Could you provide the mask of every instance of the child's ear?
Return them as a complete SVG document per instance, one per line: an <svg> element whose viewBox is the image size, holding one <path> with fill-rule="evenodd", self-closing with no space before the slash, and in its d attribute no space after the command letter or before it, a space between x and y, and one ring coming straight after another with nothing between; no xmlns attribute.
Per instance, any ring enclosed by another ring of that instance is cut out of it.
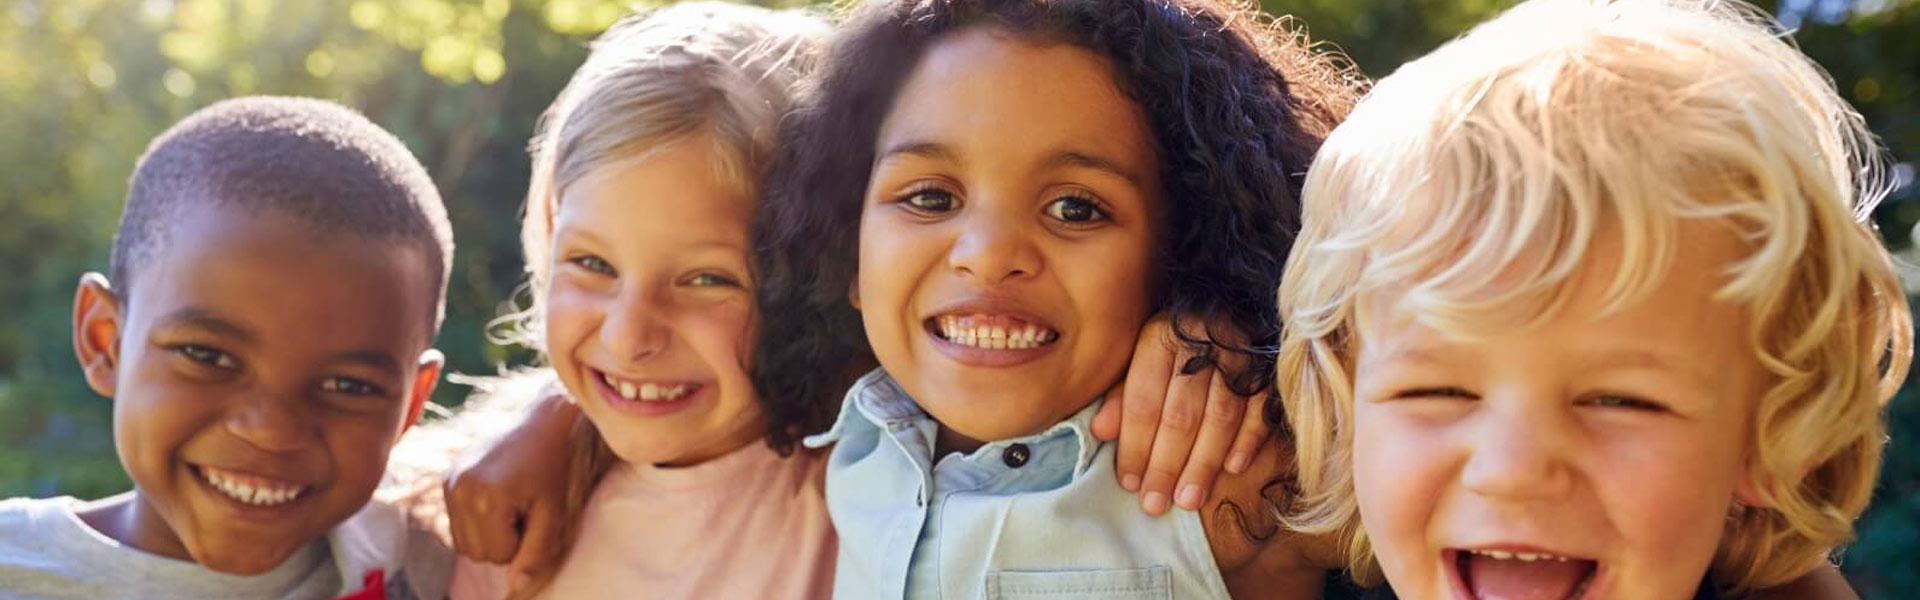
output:
<svg viewBox="0 0 1920 600"><path fill-rule="evenodd" d="M1763 507L1769 504L1761 492L1764 485L1770 480L1770 476L1750 459L1747 464L1737 483L1734 493L1734 500L1742 505L1754 507Z"/></svg>
<svg viewBox="0 0 1920 600"><path fill-rule="evenodd" d="M402 432L416 423L423 413L426 405L430 400L440 378L444 365L444 356L439 350L430 348L421 354L416 374L409 391L407 412L401 427Z"/></svg>
<svg viewBox="0 0 1920 600"><path fill-rule="evenodd" d="M99 273L90 272L82 275L78 283L73 304L72 337L77 358L89 387L102 396L113 398L116 390L119 342L122 326L122 308L107 279Z"/></svg>
<svg viewBox="0 0 1920 600"><path fill-rule="evenodd" d="M858 290L858 275L848 284L848 299L851 306L856 310L861 310L860 298Z"/></svg>

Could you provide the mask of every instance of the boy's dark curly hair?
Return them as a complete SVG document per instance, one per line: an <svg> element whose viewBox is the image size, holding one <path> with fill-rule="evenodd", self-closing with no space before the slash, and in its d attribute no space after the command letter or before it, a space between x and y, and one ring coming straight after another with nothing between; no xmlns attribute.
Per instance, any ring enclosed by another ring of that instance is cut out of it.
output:
<svg viewBox="0 0 1920 600"><path fill-rule="evenodd" d="M800 437L830 425L847 387L876 363L848 295L856 273L858 224L875 151L876 136L897 92L926 50L952 32L986 24L1041 41L1073 44L1110 59L1130 97L1143 108L1156 141L1169 219L1157 260L1156 308L1168 312L1185 346L1221 369L1238 394L1268 396L1270 420L1281 414L1271 397L1272 349L1281 330L1273 299L1299 220L1299 195L1310 159L1325 136L1353 105L1360 87L1339 55L1314 51L1301 33L1231 0L882 0L861 7L846 21L822 67L785 124L783 148L771 170L755 228L762 326L752 370L769 419L771 445L788 453ZM1239 335L1211 335L1208 324L1230 325ZM1248 360L1213 361L1216 351L1244 355Z"/></svg>

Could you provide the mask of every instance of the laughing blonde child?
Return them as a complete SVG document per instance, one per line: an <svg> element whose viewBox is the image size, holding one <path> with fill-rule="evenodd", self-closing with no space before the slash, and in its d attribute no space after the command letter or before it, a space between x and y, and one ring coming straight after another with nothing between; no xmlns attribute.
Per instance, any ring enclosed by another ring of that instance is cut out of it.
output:
<svg viewBox="0 0 1920 600"><path fill-rule="evenodd" d="M1823 73L1757 11L1736 2L1537 0L1522 5L1386 78L1327 142L1307 179L1304 230L1290 258L1278 305L1288 328L1282 339L1278 381L1298 443L1303 505L1294 519L1307 531L1339 535L1358 573L1381 573L1403 598L1685 598L1774 586L1820 569L1869 501L1885 437L1881 411L1912 359L1910 312L1868 215L1884 192L1872 138Z"/></svg>

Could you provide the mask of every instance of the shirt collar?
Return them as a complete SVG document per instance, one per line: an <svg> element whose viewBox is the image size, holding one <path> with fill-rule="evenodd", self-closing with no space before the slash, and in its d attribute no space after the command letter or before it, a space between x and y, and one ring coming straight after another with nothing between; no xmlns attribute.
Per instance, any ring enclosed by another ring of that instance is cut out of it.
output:
<svg viewBox="0 0 1920 600"><path fill-rule="evenodd" d="M836 442L855 428L894 429L932 418L882 369L875 369L858 380L844 397L842 407L833 425L828 431L805 438L804 445L813 448L820 448ZM1005 448L1014 444L1038 444L1056 437L1069 437L1077 447L1074 475L1078 476L1089 468L1101 442L1092 435L1091 422L1105 399L1097 399L1067 419L1033 435L991 442L968 454L967 459L973 460L983 456L998 456Z"/></svg>

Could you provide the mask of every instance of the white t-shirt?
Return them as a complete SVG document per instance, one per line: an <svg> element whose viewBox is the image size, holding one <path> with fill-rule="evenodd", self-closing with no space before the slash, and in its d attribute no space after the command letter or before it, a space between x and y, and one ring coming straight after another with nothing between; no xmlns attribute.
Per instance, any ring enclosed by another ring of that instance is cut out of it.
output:
<svg viewBox="0 0 1920 600"><path fill-rule="evenodd" d="M45 499L0 499L0 600L128 599L161 600L251 599L324 600L362 591L368 581L366 575L380 570L386 600L410 600L418 597L398 573L406 534L397 513L371 504L326 539L314 541L273 569L259 575L235 575L213 571L191 561L158 556L125 545L89 527L76 514L88 504L71 496Z"/></svg>

